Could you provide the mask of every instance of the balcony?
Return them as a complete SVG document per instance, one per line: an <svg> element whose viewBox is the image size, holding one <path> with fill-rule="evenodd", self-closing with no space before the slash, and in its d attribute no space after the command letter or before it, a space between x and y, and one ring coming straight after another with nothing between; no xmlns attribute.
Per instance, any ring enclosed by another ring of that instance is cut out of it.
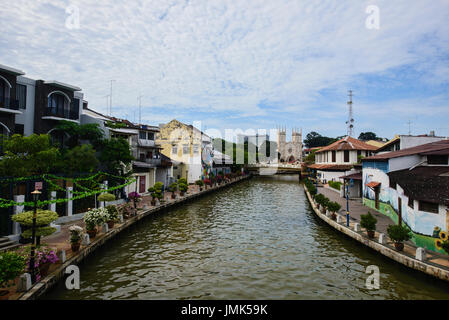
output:
<svg viewBox="0 0 449 320"><path fill-rule="evenodd" d="M154 140L138 139L138 146L141 147L155 147L156 145L155 146L155 142Z"/></svg>
<svg viewBox="0 0 449 320"><path fill-rule="evenodd" d="M69 110L63 110L50 107L46 107L44 111L44 115L41 119L56 120L66 120L78 122L79 118L79 114L78 112L71 109Z"/></svg>
<svg viewBox="0 0 449 320"><path fill-rule="evenodd" d="M20 114L23 112L19 111L19 101L15 99L7 98L0 98L0 112L3 112L15 114Z"/></svg>

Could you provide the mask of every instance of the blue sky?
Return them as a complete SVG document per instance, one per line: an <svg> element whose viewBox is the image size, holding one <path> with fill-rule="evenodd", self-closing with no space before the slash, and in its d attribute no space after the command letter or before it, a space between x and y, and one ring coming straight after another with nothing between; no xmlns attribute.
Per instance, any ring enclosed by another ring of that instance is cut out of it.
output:
<svg viewBox="0 0 449 320"><path fill-rule="evenodd" d="M0 63L23 70L30 78L61 81L81 87L91 108L105 113L110 78L116 80L113 85L113 115L138 121L137 96L142 95L142 120L150 124L158 124L175 118L188 123L199 121L208 128L227 129L269 129L281 125L288 127L302 127L304 135L313 130L325 135L337 136L346 134L347 90L354 90L355 136L364 131L373 131L384 137L408 133L407 121L411 121L411 134L422 134L434 129L438 135L449 136L449 0L423 1L352 1L348 0L268 1L255 0L239 1L184 0L174 1L128 1L121 3L103 0L89 1L47 1L7 0L0 3L0 20L3 24L0 39ZM379 7L379 29L366 29L365 22L369 15L365 10L370 4ZM79 8L79 29L66 28L68 6Z"/></svg>

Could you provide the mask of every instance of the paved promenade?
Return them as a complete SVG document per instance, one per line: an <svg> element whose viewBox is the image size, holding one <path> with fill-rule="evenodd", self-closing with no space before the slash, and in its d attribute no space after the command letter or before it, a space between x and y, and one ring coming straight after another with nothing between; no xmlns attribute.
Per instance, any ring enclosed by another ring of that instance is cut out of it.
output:
<svg viewBox="0 0 449 320"><path fill-rule="evenodd" d="M395 223L390 218L374 210L363 205L361 199L349 199L350 224L350 228L354 228L354 223L360 223L360 216L369 212L377 219L375 238L377 241L379 237L379 233L383 233L387 235L387 231L388 226ZM331 189L327 184L323 186L318 186L318 192L328 197L331 201L338 202L342 207L338 213L343 217L346 223L346 199L341 197L339 193ZM426 250L427 258L425 262L445 269L449 269L449 260L447 256L428 250ZM416 253L417 247L410 241L408 241L403 244L405 244L403 253L408 256L414 258ZM393 248L393 242L387 238L386 246ZM366 236L366 232L363 228L362 233Z"/></svg>

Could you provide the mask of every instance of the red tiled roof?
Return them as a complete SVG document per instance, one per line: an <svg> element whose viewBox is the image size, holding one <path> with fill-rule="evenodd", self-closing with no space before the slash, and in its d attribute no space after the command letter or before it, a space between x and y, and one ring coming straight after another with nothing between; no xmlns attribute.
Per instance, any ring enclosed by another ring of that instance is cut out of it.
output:
<svg viewBox="0 0 449 320"><path fill-rule="evenodd" d="M309 168L321 170L334 170L339 171L350 170L352 167L352 165L348 165L330 164L313 164L308 166Z"/></svg>
<svg viewBox="0 0 449 320"><path fill-rule="evenodd" d="M377 150L377 147L368 144L357 139L348 136L345 137L327 146L322 148L315 153L320 153L324 151L337 150L364 150L373 151Z"/></svg>
<svg viewBox="0 0 449 320"><path fill-rule="evenodd" d="M371 188L374 188L379 186L381 183L379 182L373 181L368 183L365 185Z"/></svg>
<svg viewBox="0 0 449 320"><path fill-rule="evenodd" d="M362 174L363 173L359 172L357 173L356 173L344 176L338 177L346 180L352 179L355 180L362 180Z"/></svg>
<svg viewBox="0 0 449 320"><path fill-rule="evenodd" d="M449 139L434 142L420 145L413 147L400 150L377 155L368 157L362 159L362 161L379 160L386 160L399 157L418 154L441 154L439 155L445 154L449 154Z"/></svg>

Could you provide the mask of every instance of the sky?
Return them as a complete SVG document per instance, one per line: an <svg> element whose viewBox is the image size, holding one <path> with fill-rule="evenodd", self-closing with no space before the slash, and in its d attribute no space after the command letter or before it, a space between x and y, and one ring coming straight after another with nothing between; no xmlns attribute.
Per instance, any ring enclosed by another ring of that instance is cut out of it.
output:
<svg viewBox="0 0 449 320"><path fill-rule="evenodd" d="M286 1L239 0L111 1L107 0L79 1L1 0L0 5L0 19L2 26L0 37L0 63L23 71L32 79L55 80L81 87L90 108L108 114L108 96L112 79L112 115L134 121L139 121L138 98L141 94L141 115L143 123L155 125L175 119L188 123L201 120L202 129L272 129L280 125L288 128L302 128L303 136L312 130L333 137L347 134L348 90L353 90L354 136L370 130L382 137L391 138L396 134L422 134L435 130L437 135L449 136L449 0L405 1L304 0Z"/></svg>

